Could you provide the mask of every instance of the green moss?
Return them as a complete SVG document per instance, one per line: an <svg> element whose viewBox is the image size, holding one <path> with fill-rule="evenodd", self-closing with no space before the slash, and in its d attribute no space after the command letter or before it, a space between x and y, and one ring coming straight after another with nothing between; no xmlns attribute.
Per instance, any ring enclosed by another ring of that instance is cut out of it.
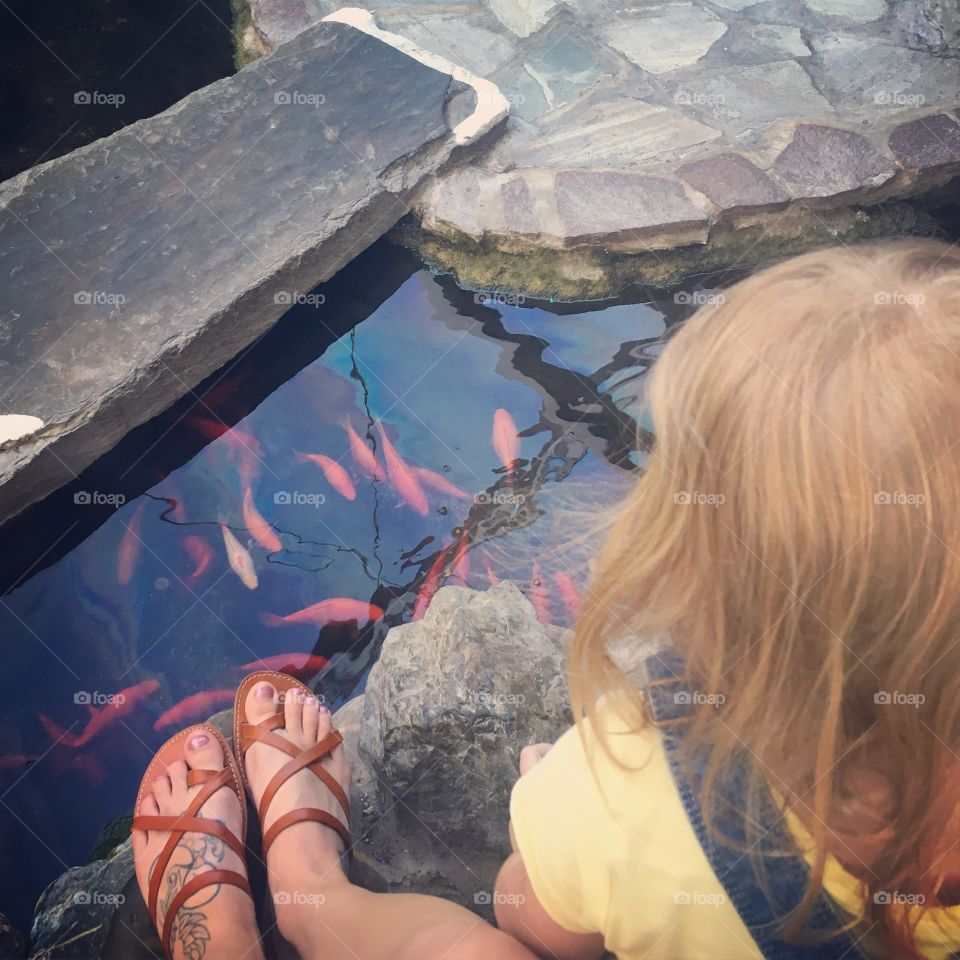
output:
<svg viewBox="0 0 960 960"><path fill-rule="evenodd" d="M92 862L109 858L116 849L130 836L132 820L132 813L118 818L105 827L88 861Z"/></svg>
<svg viewBox="0 0 960 960"><path fill-rule="evenodd" d="M241 69L249 63L258 58L257 54L250 52L245 48L243 40L244 34L252 24L252 14L247 0L231 0L231 6L233 14L233 34L234 63L237 70Z"/></svg>
<svg viewBox="0 0 960 960"><path fill-rule="evenodd" d="M748 226L713 228L708 243L662 251L622 254L598 248L550 249L512 240L485 237L479 242L460 234L444 234L423 230L408 218L390 232L389 239L415 251L433 270L453 275L459 285L467 289L514 294L559 301L581 301L616 296L632 283L669 286L695 274L731 268L753 268L821 247L903 235L932 235L940 232L935 220L909 202L899 201L862 209L848 208L800 212L787 218L775 213Z"/></svg>

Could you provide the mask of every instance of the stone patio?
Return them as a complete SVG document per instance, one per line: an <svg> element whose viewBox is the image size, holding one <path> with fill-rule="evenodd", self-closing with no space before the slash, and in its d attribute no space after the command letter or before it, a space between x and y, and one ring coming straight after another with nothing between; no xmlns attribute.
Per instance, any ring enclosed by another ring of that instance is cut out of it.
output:
<svg viewBox="0 0 960 960"><path fill-rule="evenodd" d="M432 179L414 203L417 225L399 236L465 285L571 298L610 294L630 278L658 281L731 259L721 248L782 247L784 253L830 238L857 238L923 229L910 212L887 206L881 216L860 209L940 186L960 171L960 79L957 8L931 0L678 0L664 3L594 0L489 0L465 2L369 0L378 23L496 83L511 105L511 116L500 140L473 164ZM241 40L250 56L274 47L340 6L332 0L250 0L252 20ZM683 256L656 254L682 247Z"/></svg>

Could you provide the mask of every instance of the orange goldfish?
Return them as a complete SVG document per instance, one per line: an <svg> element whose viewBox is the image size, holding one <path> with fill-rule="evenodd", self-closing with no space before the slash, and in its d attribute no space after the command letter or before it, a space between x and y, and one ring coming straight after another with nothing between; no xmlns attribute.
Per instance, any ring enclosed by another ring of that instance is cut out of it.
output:
<svg viewBox="0 0 960 960"><path fill-rule="evenodd" d="M183 546L194 566L194 570L185 578L188 584L193 585L197 583L209 567L213 557L213 552L210 546L200 537L194 534L188 534L183 541Z"/></svg>
<svg viewBox="0 0 960 960"><path fill-rule="evenodd" d="M571 620L576 620L579 612L581 601L580 591L570 576L562 571L554 572L554 579L560 594L563 603L568 615Z"/></svg>
<svg viewBox="0 0 960 960"><path fill-rule="evenodd" d="M129 583L133 576L140 551L141 541L140 535L141 519L145 504L141 502L132 515L129 523L126 527L118 549L117 578L119 583L123 585Z"/></svg>
<svg viewBox="0 0 960 960"><path fill-rule="evenodd" d="M468 540L467 531L464 530L458 540L451 568L450 575L459 579L465 585L469 582L470 568L470 560L468 554L469 545Z"/></svg>
<svg viewBox="0 0 960 960"><path fill-rule="evenodd" d="M270 656L242 665L241 669L249 672L257 670L264 670L280 672L296 677L312 676L324 669L329 665L328 659L322 656L302 653L289 653Z"/></svg>
<svg viewBox="0 0 960 960"><path fill-rule="evenodd" d="M514 463L519 456L520 444L516 425L510 414L504 408L498 408L494 416L492 436L492 444L501 461L506 468L511 469Z"/></svg>
<svg viewBox="0 0 960 960"><path fill-rule="evenodd" d="M157 680L151 679L123 690L109 698L109 703L99 708L87 704L89 720L83 731L78 734L67 731L42 714L39 715L41 724L52 739L64 745L75 749L85 745L106 728L131 713L137 705L158 689L159 685Z"/></svg>
<svg viewBox="0 0 960 960"><path fill-rule="evenodd" d="M246 587L252 590L258 588L258 579L252 558L248 550L243 546L226 526L221 523L220 525L230 567Z"/></svg>
<svg viewBox="0 0 960 960"><path fill-rule="evenodd" d="M500 582L500 578L495 574L488 561L487 561L485 557L483 561L485 566L488 579L491 587L497 586Z"/></svg>
<svg viewBox="0 0 960 960"><path fill-rule="evenodd" d="M264 624L272 627L301 624L322 625L329 622L368 621L377 620L383 617L384 611L376 605L348 598L331 598L319 602L293 613L283 616L270 613L261 613L261 619Z"/></svg>
<svg viewBox="0 0 960 960"><path fill-rule="evenodd" d="M444 547L428 572L415 601L411 619L415 621L422 619L439 587L441 581L449 547Z"/></svg>
<svg viewBox="0 0 960 960"><path fill-rule="evenodd" d="M327 480L333 488L345 498L352 501L356 498L356 490L347 472L338 462L327 456L319 454L297 453L298 459L314 463L322 469Z"/></svg>
<svg viewBox="0 0 960 960"><path fill-rule="evenodd" d="M425 468L410 466L410 472L424 485L431 487L441 493L465 500L472 500L473 496L450 482L442 475Z"/></svg>
<svg viewBox="0 0 960 960"><path fill-rule="evenodd" d="M174 706L163 712L154 724L154 731L175 724L181 725L188 719L199 715L206 716L216 707L222 704L232 703L235 691L226 689L214 689L193 694L187 697Z"/></svg>
<svg viewBox="0 0 960 960"><path fill-rule="evenodd" d="M246 451L259 459L263 457L263 448L257 439L247 430L238 426L230 427L220 421L212 420L196 416L192 416L186 421L210 440L223 439L234 454Z"/></svg>
<svg viewBox="0 0 960 960"><path fill-rule="evenodd" d="M262 516L257 510L254 503L252 493L248 485L244 491L242 512L245 524L253 539L265 549L272 552L282 551L282 544L274 529Z"/></svg>
<svg viewBox="0 0 960 960"><path fill-rule="evenodd" d="M550 608L549 595L545 585L542 580L538 561L534 561L533 566L531 588L531 600L538 619L542 623L546 624L550 623Z"/></svg>
<svg viewBox="0 0 960 960"><path fill-rule="evenodd" d="M349 421L345 421L342 425L348 436L351 455L362 471L375 480L381 481L385 479L384 473L372 451L359 435L354 431Z"/></svg>
<svg viewBox="0 0 960 960"><path fill-rule="evenodd" d="M0 770L5 770L16 769L27 765L37 760L39 755L10 754L6 755L0 755Z"/></svg>
<svg viewBox="0 0 960 960"><path fill-rule="evenodd" d="M378 423L377 425L383 448L388 477L393 487L399 494L402 500L423 516L429 512L429 504L421 486L408 465L404 462L388 439L382 425Z"/></svg>

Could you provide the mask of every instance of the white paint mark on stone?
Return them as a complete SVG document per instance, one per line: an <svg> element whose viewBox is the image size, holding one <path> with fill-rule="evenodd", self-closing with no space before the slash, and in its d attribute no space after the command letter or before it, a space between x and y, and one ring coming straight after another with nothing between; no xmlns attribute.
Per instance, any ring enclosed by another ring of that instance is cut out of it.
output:
<svg viewBox="0 0 960 960"><path fill-rule="evenodd" d="M0 443L18 439L29 435L43 427L44 423L40 418L34 416L17 414L0 415Z"/></svg>
<svg viewBox="0 0 960 960"><path fill-rule="evenodd" d="M363 8L346 7L325 16L324 21L344 23L378 39L433 69L450 75L455 79L473 88L477 102L473 113L456 125L452 131L452 137L459 146L471 143L491 129L509 114L509 103L496 85L437 54L431 53L406 38L378 27L372 14Z"/></svg>

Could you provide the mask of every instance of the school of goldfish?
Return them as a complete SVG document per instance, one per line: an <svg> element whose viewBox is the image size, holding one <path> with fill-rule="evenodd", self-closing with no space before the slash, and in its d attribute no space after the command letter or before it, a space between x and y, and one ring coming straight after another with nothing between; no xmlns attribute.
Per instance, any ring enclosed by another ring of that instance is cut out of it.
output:
<svg viewBox="0 0 960 960"><path fill-rule="evenodd" d="M194 416L190 424L208 439L224 439L229 456L236 462L240 479L239 510L245 527L238 528L218 523L228 567L247 590L258 590L259 581L253 548L273 554L284 550L281 534L257 509L252 483L264 453L261 443L247 430ZM380 423L374 425L379 444L372 444L372 433L363 438L346 419L341 423L353 467L361 476L390 486L401 505L426 516L431 508L427 492L471 502L474 496L428 468L406 463ZM85 748L154 702L161 683L151 678L118 692L103 706L86 705L87 715L81 729L65 728L41 713L38 720L55 748L73 753L68 766L96 780L105 775L99 761ZM272 628L307 626L315 629L330 623L368 623L381 620L386 613L377 605L356 599L334 596L289 613L260 612L261 623ZM467 584L471 577L470 537L465 526L453 541L441 547L423 579L413 603L412 620L424 617L436 592L446 580ZM561 609L573 621L579 612L582 594L572 578L561 570L553 574L554 593L534 560L529 592L538 619L548 624ZM158 732L199 719L232 702L233 689L222 688L196 692L162 711L152 725ZM306 680L318 676L330 663L325 657L302 651L268 656L239 666L238 671L275 670ZM139 504L127 522L118 547L116 577L121 586L131 583L141 557L144 503ZM188 533L181 543L189 567L182 581L191 588L216 571L217 548L198 533ZM511 476L520 457L520 438L511 414L501 408L495 412L490 440L505 473ZM356 482L342 463L322 453L295 452L299 462L315 465L331 490L348 502L357 499ZM37 760L37 754L0 754L0 769L16 769ZM169 499L170 511L176 522L186 523L182 501ZM487 558L481 558L490 587L501 582ZM236 534L246 534L246 546Z"/></svg>

